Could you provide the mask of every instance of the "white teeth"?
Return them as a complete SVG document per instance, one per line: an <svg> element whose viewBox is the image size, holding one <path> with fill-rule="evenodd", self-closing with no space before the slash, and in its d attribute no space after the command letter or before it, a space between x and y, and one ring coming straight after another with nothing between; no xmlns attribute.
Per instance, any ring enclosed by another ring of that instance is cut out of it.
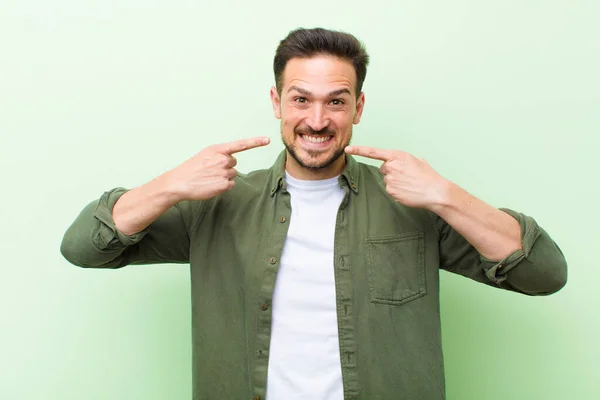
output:
<svg viewBox="0 0 600 400"><path fill-rule="evenodd" d="M302 135L303 139L309 142L314 143L322 143L327 141L332 137L330 136L321 136L317 137L305 135Z"/></svg>

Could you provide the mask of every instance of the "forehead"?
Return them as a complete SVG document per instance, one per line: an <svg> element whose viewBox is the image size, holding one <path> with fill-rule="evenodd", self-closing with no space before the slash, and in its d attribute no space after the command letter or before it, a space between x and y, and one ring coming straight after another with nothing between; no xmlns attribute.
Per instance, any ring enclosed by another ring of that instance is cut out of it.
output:
<svg viewBox="0 0 600 400"><path fill-rule="evenodd" d="M356 73L351 62L334 56L323 55L307 58L293 58L289 60L282 74L282 91L293 85L301 87L308 90L318 92L333 89L348 88L352 93L356 86Z"/></svg>

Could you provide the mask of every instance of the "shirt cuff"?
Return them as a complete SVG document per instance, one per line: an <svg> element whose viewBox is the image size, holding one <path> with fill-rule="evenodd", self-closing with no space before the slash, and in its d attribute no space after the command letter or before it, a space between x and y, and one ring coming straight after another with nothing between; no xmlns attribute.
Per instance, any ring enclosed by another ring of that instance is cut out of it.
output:
<svg viewBox="0 0 600 400"><path fill-rule="evenodd" d="M133 245L140 241L149 231L149 227L137 233L131 235L127 235L119 231L116 227L113 218L113 209L118 199L129 190L119 187L106 192L102 195L94 212L93 216L99 221L99 225L92 236L93 244L100 250L113 250Z"/></svg>
<svg viewBox="0 0 600 400"><path fill-rule="evenodd" d="M521 231L521 244L522 248L515 251L500 261L495 261L480 255L484 271L488 279L496 284L501 285L507 278L507 273L530 255L535 242L541 233L537 223L533 218L517 212L513 210L505 208L500 208L500 210L510 215L518 221Z"/></svg>

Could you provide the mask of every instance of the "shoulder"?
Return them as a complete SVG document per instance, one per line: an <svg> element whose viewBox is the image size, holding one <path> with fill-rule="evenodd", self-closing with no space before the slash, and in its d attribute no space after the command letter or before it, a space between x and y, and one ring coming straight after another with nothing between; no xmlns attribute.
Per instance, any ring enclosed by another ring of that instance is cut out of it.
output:
<svg viewBox="0 0 600 400"><path fill-rule="evenodd" d="M379 168L373 165L368 164L360 162L357 162L360 179L367 189L368 188L374 189L372 188L376 187L385 190L385 185L383 180L384 176L381 172Z"/></svg>
<svg viewBox="0 0 600 400"><path fill-rule="evenodd" d="M272 180L273 170L265 168L251 171L246 173L238 172L238 175L235 179L235 186L232 192L244 195L252 193L257 193L261 192L267 188Z"/></svg>
<svg viewBox="0 0 600 400"><path fill-rule="evenodd" d="M238 176L234 179L235 183L234 188L209 199L203 200L192 200L179 203L178 206L182 211L191 228L196 229L202 221L208 218L216 218L220 219L224 217L230 218L244 212L253 207L258 203L263 203L268 197L271 172L269 169L261 169L245 173L238 172ZM227 210L236 210L236 213L228 213Z"/></svg>
<svg viewBox="0 0 600 400"><path fill-rule="evenodd" d="M270 194L271 188L275 181L273 169L258 169L247 172L238 172L237 176L234 180L235 186L230 190L221 194L213 199L213 203L218 203L223 205L228 204L234 204L239 205L251 202L257 199L264 199Z"/></svg>

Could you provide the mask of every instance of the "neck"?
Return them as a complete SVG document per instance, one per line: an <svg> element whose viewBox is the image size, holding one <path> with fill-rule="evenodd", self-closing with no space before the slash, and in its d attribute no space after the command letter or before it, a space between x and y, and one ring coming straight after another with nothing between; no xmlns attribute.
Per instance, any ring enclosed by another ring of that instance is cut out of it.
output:
<svg viewBox="0 0 600 400"><path fill-rule="evenodd" d="M346 164L345 155L342 155L331 164L323 168L316 168L312 169L301 166L296 160L287 153L285 167L287 173L296 179L303 180L322 180L335 177L341 174Z"/></svg>

